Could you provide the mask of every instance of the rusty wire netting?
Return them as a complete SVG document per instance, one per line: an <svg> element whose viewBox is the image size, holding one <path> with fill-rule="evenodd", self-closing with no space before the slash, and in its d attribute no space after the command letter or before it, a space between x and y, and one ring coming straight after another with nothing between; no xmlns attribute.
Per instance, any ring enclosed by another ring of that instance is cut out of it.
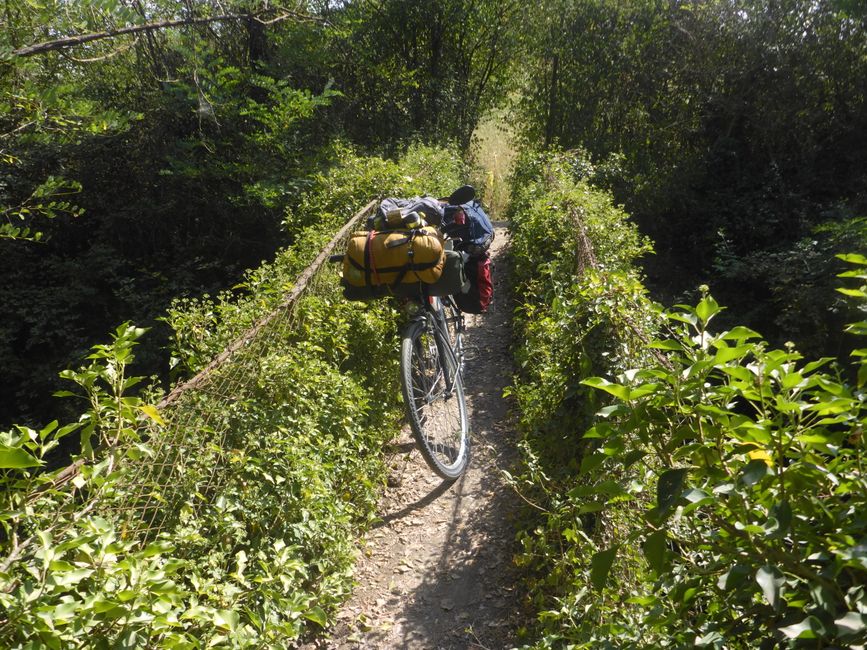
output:
<svg viewBox="0 0 867 650"><path fill-rule="evenodd" d="M588 234L588 230L585 221L586 216L583 208L573 207L569 213L572 222L575 228L575 249L576 265L579 275L584 275L590 270L599 271L601 267L592 242ZM649 351L656 360L664 367L673 371L674 367L671 362L660 350L650 347L654 337L639 323L625 314L620 314L619 317L625 326L641 343L643 348ZM643 308L633 301L636 313L642 313Z"/></svg>
<svg viewBox="0 0 867 650"><path fill-rule="evenodd" d="M302 295L318 292L324 285L336 283L338 275L337 265L328 264L328 257L335 250L344 250L346 241L356 225L375 205L371 202L349 220L322 250L316 259L297 279L295 285L278 307L265 316L234 342L198 375L170 393L158 406L167 424L152 433L150 440L153 456L137 464L122 492L122 498L116 498L105 508L126 527L125 534L134 538L148 539L176 520L181 504L208 504L210 496L219 490L225 479L224 469L241 443L232 436L236 420L243 417L243 409L235 408L249 396L251 384L259 374L261 360L272 350L290 338L296 323L296 308Z"/></svg>
<svg viewBox="0 0 867 650"><path fill-rule="evenodd" d="M115 522L122 537L127 540L146 542L178 522L180 507L205 506L226 480L226 469L238 447L232 430L244 416L243 406L259 374L262 359L272 350L292 337L297 318L296 307L303 296L318 292L337 283L339 265L327 263L331 252L344 250L349 235L376 203L372 201L350 219L322 250L315 260L298 277L293 287L277 307L265 315L231 344L196 376L173 389L158 406L164 425L149 422L141 433L146 446L132 442L113 456L126 465L123 479L106 494L97 491L83 500L73 516L64 516L65 508L55 508L55 515L43 518L41 529L59 533L87 514L97 514ZM73 485L82 465L81 460L58 474L54 482L54 502L83 498ZM33 549L33 537L10 545L10 552L0 563L4 570ZM140 447L142 453L129 453L134 445Z"/></svg>

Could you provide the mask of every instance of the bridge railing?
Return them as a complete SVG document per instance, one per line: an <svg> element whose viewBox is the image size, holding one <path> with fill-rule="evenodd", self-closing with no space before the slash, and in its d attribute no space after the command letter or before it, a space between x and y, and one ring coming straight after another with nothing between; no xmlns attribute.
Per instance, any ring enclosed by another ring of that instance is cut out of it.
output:
<svg viewBox="0 0 867 650"><path fill-rule="evenodd" d="M5 536L6 555L0 563L0 591L9 592L20 585L13 571L15 563L38 553L47 536L60 540L84 517L99 516L113 523L124 541L145 544L189 514L195 516L196 503L205 508L226 480L227 468L234 462L242 442L237 439L238 426L244 418L243 406L260 374L262 358L271 350L296 336L296 308L303 297L334 286L338 278L338 265L326 263L333 252L344 250L348 236L376 205L373 200L348 220L300 275L280 303L237 338L195 376L173 388L159 403L157 417L142 417L137 433L114 448L99 450L94 461L77 460L21 499L22 506L29 509L29 523ZM81 477L118 472L121 478L100 490L100 481L85 480ZM0 639L4 636L9 621L0 616Z"/></svg>

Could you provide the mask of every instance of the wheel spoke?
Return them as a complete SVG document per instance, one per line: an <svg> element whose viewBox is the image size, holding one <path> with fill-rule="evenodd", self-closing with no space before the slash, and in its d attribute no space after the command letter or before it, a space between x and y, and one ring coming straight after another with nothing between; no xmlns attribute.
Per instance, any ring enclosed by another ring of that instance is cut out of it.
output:
<svg viewBox="0 0 867 650"><path fill-rule="evenodd" d="M424 323L417 323L410 336L405 338L402 349L402 373L405 396L410 423L424 457L435 471L446 478L455 479L464 469L468 455L468 425L463 390L459 373L447 341L427 328Z"/></svg>

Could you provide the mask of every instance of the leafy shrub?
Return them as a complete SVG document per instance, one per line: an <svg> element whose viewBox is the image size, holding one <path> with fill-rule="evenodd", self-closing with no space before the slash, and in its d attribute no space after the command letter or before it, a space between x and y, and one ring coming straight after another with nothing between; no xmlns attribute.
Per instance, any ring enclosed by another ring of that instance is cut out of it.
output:
<svg viewBox="0 0 867 650"><path fill-rule="evenodd" d="M346 145L336 144L331 155L334 160L331 170L316 175L309 190L304 193L297 207L289 210L285 218L285 229L296 234L293 245L279 252L275 260L247 273L245 278L234 290L221 293L215 300L209 297L176 300L169 312L168 319L174 331L174 366L190 371L199 369L224 348L226 344L248 327L262 310L276 304L293 285L297 274L311 262L336 230L371 199L388 196L447 195L460 184L464 169L460 156L452 150L418 144L410 145L400 159L394 160L359 155ZM239 297L238 289L248 294Z"/></svg>
<svg viewBox="0 0 867 650"><path fill-rule="evenodd" d="M95 347L89 367L65 373L91 405L78 423L61 427L56 422L39 431L20 426L0 437L0 483L4 488L0 519L4 559L0 564L0 643L5 647L284 647L322 628L351 587L356 535L372 520L378 491L385 479L381 448L398 431L397 312L387 303L360 304L344 301L338 287L321 276L287 317L277 318L217 371L204 390L189 390L164 413L153 407L159 392L150 386L137 397L128 393L141 379L126 376L139 329L121 326L111 344ZM338 226L378 191L446 191L460 182L449 151L412 147L406 159L418 160L418 167L356 157L334 169L334 190L326 177L306 201L312 218L295 244L273 263L249 274L242 300L199 301L187 312L178 306L169 318L178 328L185 368L197 369L275 306ZM37 471L53 445L77 430L83 438L82 466L68 488L60 484L61 471ZM142 422L153 424L146 435Z"/></svg>
<svg viewBox="0 0 867 650"><path fill-rule="evenodd" d="M573 619L579 619L592 629L622 605L612 596L601 597L593 591L590 576L600 574L605 562L592 560L594 551L602 551L624 536L642 493L619 487L640 481L635 464L598 473L600 454L604 454L604 440L584 436L602 402L581 380L616 368L627 369L642 358L639 333L653 323L644 292L630 264L650 248L606 194L575 180L573 157L554 154L530 154L517 161L513 183L511 224L517 295L523 296L514 321L521 345L514 351L518 370L511 390L518 404L525 470L513 483L537 508L529 511L518 536L523 549L516 560L527 571L532 603L539 613L539 638L556 646Z"/></svg>
<svg viewBox="0 0 867 650"><path fill-rule="evenodd" d="M518 320L523 342L517 353L521 370L513 387L521 409L526 469L514 482L538 508L519 534L524 548L516 560L528 569L532 600L539 612L534 647L859 647L867 638L865 485L862 470L867 349L855 350L860 362L851 383L832 359L806 360L791 347L772 350L757 333L740 325L713 332L708 325L722 310L707 293L696 307L681 306L664 313L643 300L639 283L629 291L622 271L570 269L563 261L574 252L574 235L549 224L536 226L530 210L515 214L516 252L535 236L564 233L545 257L528 255L524 268L536 269L549 302L527 299ZM562 192L562 176L552 165L542 165L522 179L538 198ZM867 257L846 256L861 268L848 274L862 286L842 291L864 303ZM603 249L613 225L587 234ZM613 266L631 261L609 248ZM848 328L852 334L867 334L863 321ZM563 296L575 297L560 313ZM543 277L559 263L557 277ZM518 201L526 210L535 204Z"/></svg>
<svg viewBox="0 0 867 650"><path fill-rule="evenodd" d="M753 323L765 323L763 333L773 345L781 346L787 341L794 341L802 353L812 356L827 354L843 357L851 352L853 341L843 336L843 326L857 317L855 308L834 290L837 282L836 275L844 270L845 264L834 256L841 251L867 250L867 218L855 218L845 213L813 229L811 235L775 250L760 251L740 256L731 251L726 240L722 239L718 246L715 266L720 287L714 293L724 295L728 304L738 295L742 321ZM724 312L720 317L726 326L737 324Z"/></svg>

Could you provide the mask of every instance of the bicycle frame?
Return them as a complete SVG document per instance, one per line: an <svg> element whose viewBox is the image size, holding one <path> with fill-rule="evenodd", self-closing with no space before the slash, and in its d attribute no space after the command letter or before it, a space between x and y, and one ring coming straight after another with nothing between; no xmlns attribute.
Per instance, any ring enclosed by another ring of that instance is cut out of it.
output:
<svg viewBox="0 0 867 650"><path fill-rule="evenodd" d="M424 300L420 299L408 301L407 305L412 305L418 309L411 317L411 322L424 321L426 329L433 334L434 329L439 331L441 337L434 337L438 348L442 348L440 341L445 342L445 349L438 349L440 355L449 356L454 363L455 373L463 373L464 367L464 354L462 340L464 328L464 316L453 304L446 305L451 307L455 315L447 316L443 300L450 301L449 296L444 299L426 296ZM454 390L455 377L453 373L451 376L446 376L446 387L449 394ZM454 346L448 328L449 324L454 324L456 337Z"/></svg>

